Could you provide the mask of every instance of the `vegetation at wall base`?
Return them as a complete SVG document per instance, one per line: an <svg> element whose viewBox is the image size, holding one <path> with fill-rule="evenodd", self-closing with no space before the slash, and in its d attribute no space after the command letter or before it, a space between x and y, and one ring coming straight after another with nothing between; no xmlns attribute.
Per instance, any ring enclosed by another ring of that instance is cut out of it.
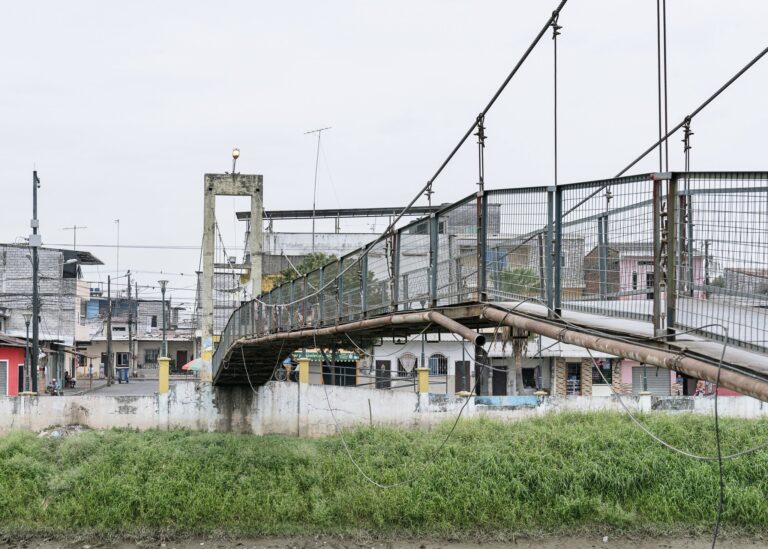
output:
<svg viewBox="0 0 768 549"><path fill-rule="evenodd" d="M0 532L13 536L171 537L218 534L236 536L335 534L346 535L505 539L513 535L640 534L672 535L707 534L713 525L718 494L717 463L694 461L660 447L620 414L598 413L590 414L555 414L522 422L502 423L482 419L462 421L440 455L433 454L451 426L447 423L429 433L377 428L360 429L346 434L351 451L367 474L384 484L419 476L413 483L382 491L365 481L346 456L340 437L312 439L173 431L94 431L57 439L22 432L0 437ZM726 498L722 529L731 535L768 532L768 451L761 451L725 464ZM666 439L696 453L714 454L712 419L696 415L658 415L643 416L648 425ZM768 440L768 421L721 420L724 454Z"/></svg>

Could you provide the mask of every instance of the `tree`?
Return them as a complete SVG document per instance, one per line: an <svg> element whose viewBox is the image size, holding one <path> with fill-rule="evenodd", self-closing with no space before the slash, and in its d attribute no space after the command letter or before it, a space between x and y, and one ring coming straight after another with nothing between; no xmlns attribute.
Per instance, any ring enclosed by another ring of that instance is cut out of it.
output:
<svg viewBox="0 0 768 549"><path fill-rule="evenodd" d="M308 255L300 262L292 267L286 269L275 279L275 286L290 282L310 272L318 269L336 260L336 256L320 252L316 252Z"/></svg>
<svg viewBox="0 0 768 549"><path fill-rule="evenodd" d="M511 270L499 272L499 290L510 293L528 295L540 292L540 280L536 273L531 268L516 268Z"/></svg>

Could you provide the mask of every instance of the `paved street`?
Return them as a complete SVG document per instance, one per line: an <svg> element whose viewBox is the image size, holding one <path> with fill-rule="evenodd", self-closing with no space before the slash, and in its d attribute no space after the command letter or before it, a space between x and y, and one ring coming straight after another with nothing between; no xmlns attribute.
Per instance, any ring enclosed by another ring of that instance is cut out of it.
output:
<svg viewBox="0 0 768 549"><path fill-rule="evenodd" d="M89 394L94 395L125 396L134 396L151 395L156 393L158 389L158 380L131 380L130 383L123 383L121 384L115 383L111 386L104 386L89 393ZM179 383L187 383L194 382L194 380L172 380L170 382L171 387Z"/></svg>

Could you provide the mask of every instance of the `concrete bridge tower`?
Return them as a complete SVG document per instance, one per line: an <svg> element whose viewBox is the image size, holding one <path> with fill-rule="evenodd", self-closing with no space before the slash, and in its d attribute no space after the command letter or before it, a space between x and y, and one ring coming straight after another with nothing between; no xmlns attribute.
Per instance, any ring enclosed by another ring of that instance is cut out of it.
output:
<svg viewBox="0 0 768 549"><path fill-rule="evenodd" d="M205 381L211 381L210 361L213 349L214 325L214 310L213 293L215 262L215 212L216 196L247 196L251 197L249 247L250 257L243 258L243 267L250 270L250 278L252 286L252 295L257 296L261 294L262 262L263 175L233 174L204 174L204 227L202 259L203 274L201 292L202 317L201 322L202 357L206 366L201 371L201 378Z"/></svg>

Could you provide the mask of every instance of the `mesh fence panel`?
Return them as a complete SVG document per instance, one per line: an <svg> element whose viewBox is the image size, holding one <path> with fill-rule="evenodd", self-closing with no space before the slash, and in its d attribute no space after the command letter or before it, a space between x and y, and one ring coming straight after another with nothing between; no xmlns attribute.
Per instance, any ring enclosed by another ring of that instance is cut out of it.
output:
<svg viewBox="0 0 768 549"><path fill-rule="evenodd" d="M436 275L436 293L438 305L469 301L476 295L477 287L478 220L478 210L477 199L472 198L461 202L450 208L442 211L437 216Z"/></svg>
<svg viewBox="0 0 768 549"><path fill-rule="evenodd" d="M400 240L398 252L399 269L398 292L398 303L404 310L425 308L428 304L430 299L429 291L430 285L430 220L424 220L407 226L400 231Z"/></svg>
<svg viewBox="0 0 768 549"><path fill-rule="evenodd" d="M343 290L340 295L341 303L342 321L349 321L358 320L362 315L362 265L359 254L351 254L343 258L342 267L342 271L348 268L341 278Z"/></svg>
<svg viewBox="0 0 768 549"><path fill-rule="evenodd" d="M647 175L619 179L566 186L562 188L561 253L560 259L561 279L561 300L563 309L576 309L599 314L652 321L654 277L660 275L654 267L653 183Z"/></svg>
<svg viewBox="0 0 768 549"><path fill-rule="evenodd" d="M693 329L715 322L727 325L730 340L740 345L763 350L767 349L768 285L768 175L764 173L694 173L689 175L681 174L677 177L678 197L676 227L677 246L675 255L677 299L675 316L677 327ZM722 337L722 331L715 327L700 330L716 338Z"/></svg>
<svg viewBox="0 0 768 549"><path fill-rule="evenodd" d="M392 242L393 238L386 238L370 249L367 258L367 270L365 274L366 288L366 311L368 315L375 315L384 313L389 311L391 307L391 293L392 279L394 271L391 259Z"/></svg>
<svg viewBox="0 0 768 549"><path fill-rule="evenodd" d="M339 261L326 265L323 269L323 285L325 288L321 294L320 299L322 318L321 325L326 326L335 324L339 316L338 283L337 277L339 273Z"/></svg>
<svg viewBox="0 0 768 549"><path fill-rule="evenodd" d="M545 284L548 274L545 260L546 254L548 221L548 195L545 188L492 191L488 193L486 244L485 258L486 270L486 292L491 299L525 299L534 298L545 299Z"/></svg>

